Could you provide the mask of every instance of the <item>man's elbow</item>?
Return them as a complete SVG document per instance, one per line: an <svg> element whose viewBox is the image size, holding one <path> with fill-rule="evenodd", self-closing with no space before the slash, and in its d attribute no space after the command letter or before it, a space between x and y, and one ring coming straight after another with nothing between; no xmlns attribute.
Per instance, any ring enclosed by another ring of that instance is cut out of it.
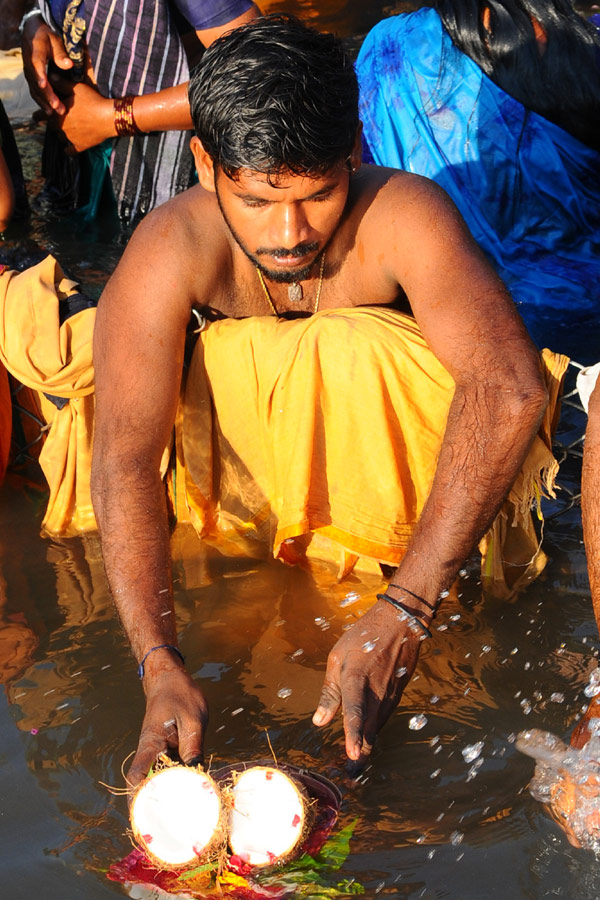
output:
<svg viewBox="0 0 600 900"><path fill-rule="evenodd" d="M520 383L514 387L510 394L509 399L511 418L515 428L531 432L536 432L541 423L549 402L549 396L547 388L541 377L539 379L533 378L526 384Z"/></svg>

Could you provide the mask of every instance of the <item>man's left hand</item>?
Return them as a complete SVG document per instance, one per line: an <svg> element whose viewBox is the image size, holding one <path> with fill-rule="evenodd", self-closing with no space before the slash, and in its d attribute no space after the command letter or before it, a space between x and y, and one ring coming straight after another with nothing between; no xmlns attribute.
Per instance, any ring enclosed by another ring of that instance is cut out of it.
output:
<svg viewBox="0 0 600 900"><path fill-rule="evenodd" d="M71 84L64 79L53 79L53 84L61 94L66 111L63 115L53 114L48 121L50 125L60 130L75 151L81 152L100 144L106 139L116 135L114 123L114 105L112 99L103 97L95 88L84 83Z"/></svg>
<svg viewBox="0 0 600 900"><path fill-rule="evenodd" d="M400 621L401 614L385 601L378 601L358 622L339 639L329 654L325 679L318 707L313 717L313 723L318 726L329 724L341 706L343 714L346 754L350 760L360 761L370 754L377 733L387 720L400 701L403 691L413 674L418 658L422 638L409 627L408 621Z"/></svg>

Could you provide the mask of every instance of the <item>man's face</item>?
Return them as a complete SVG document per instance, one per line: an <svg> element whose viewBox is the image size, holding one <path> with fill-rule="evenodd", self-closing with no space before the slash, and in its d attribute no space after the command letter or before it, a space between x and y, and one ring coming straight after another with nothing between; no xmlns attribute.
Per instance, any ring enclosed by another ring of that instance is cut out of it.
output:
<svg viewBox="0 0 600 900"><path fill-rule="evenodd" d="M241 170L233 181L220 170L215 171L214 186L221 211L232 236L249 259L274 281L289 283L305 279L337 228L345 207L349 185L349 169L346 163L341 164L325 176L312 177L289 174L282 174L269 179L267 175L249 170Z"/></svg>

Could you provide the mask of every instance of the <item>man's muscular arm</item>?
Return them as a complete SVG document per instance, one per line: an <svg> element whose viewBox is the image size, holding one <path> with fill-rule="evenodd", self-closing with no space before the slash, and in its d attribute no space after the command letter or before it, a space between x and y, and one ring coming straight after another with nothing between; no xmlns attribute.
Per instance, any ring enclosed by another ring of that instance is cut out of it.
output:
<svg viewBox="0 0 600 900"><path fill-rule="evenodd" d="M491 523L517 475L542 418L547 399L536 352L506 290L476 246L452 203L434 183L414 178L397 191L391 184L385 188L392 227L387 231L386 262L405 291L423 335L456 384L437 467L430 494L403 559L388 589L389 595L416 610L422 623L429 624L441 591L451 586L463 561ZM421 636L398 619L398 612L386 601L378 601L352 630L343 635L330 654L323 692L315 717L315 724L327 724L343 706L347 756L354 760L369 751L377 731L391 714L416 664ZM367 655L360 650L365 641L377 639L376 649Z"/></svg>
<svg viewBox="0 0 600 900"><path fill-rule="evenodd" d="M96 415L92 477L92 495L101 537L105 567L118 611L138 663L151 648L164 644L178 646L170 574L169 537L165 493L159 472L160 458L171 436L181 379L185 334L191 303L175 248L178 243L177 225L163 210L148 217L138 228L99 302L94 339L96 387ZM178 656L167 649L153 651L146 661L143 685L146 695L147 709L138 750L128 776L134 785L146 774L158 751L177 746L184 762L201 755L207 708L201 692L187 674Z"/></svg>

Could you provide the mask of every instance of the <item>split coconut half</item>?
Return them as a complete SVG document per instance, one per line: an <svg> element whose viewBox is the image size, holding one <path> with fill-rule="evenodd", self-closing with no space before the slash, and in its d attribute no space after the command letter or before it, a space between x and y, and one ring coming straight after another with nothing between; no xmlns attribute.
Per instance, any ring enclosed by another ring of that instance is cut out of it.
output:
<svg viewBox="0 0 600 900"><path fill-rule="evenodd" d="M229 844L232 854L251 866L270 866L284 862L292 857L307 833L310 807L307 795L301 784L277 767L253 766L240 773L234 773L230 797L231 805L228 824Z"/></svg>
<svg viewBox="0 0 600 900"><path fill-rule="evenodd" d="M188 767L171 763L163 758L163 767L149 775L136 789L130 808L130 818L134 840L137 845L158 868L166 869L181 868L207 861L221 851L225 842L225 822L221 792L215 781L199 767Z"/></svg>

